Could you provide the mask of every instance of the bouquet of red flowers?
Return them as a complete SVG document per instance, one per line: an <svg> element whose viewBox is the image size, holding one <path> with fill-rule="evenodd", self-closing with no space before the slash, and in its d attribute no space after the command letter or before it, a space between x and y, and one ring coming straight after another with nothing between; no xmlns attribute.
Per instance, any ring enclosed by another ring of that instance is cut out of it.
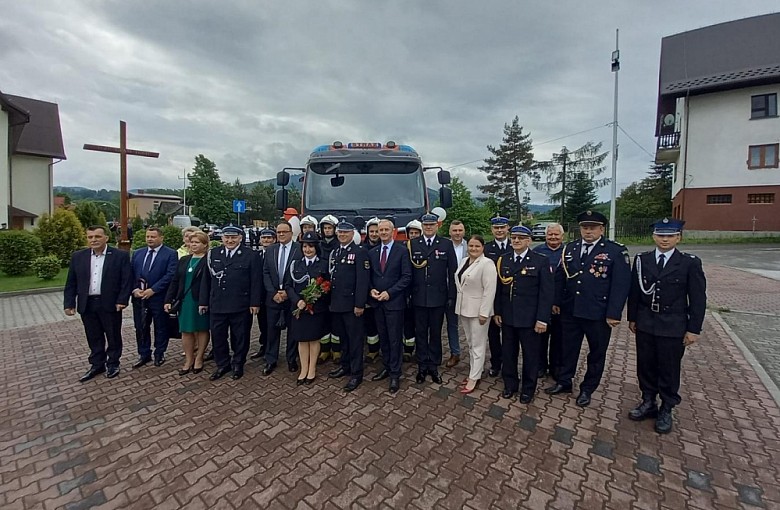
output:
<svg viewBox="0 0 780 510"><path fill-rule="evenodd" d="M306 303L306 307L303 310L296 307L292 314L297 319L303 311L307 311L309 314L313 314L314 304L322 295L329 293L331 289L331 285L330 281L326 280L321 276L319 276L315 279L310 278L308 283L301 293L301 299Z"/></svg>

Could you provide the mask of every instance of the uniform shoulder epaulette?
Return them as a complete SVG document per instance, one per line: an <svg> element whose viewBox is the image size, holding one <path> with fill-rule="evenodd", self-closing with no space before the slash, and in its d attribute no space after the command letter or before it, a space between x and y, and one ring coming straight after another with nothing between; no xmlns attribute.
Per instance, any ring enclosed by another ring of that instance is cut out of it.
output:
<svg viewBox="0 0 780 510"><path fill-rule="evenodd" d="M618 246L622 248L626 248L626 245L616 241L608 239L605 239L604 241Z"/></svg>
<svg viewBox="0 0 780 510"><path fill-rule="evenodd" d="M696 255L684 252L678 250L681 256L685 256L689 257L693 259L697 259L698 258Z"/></svg>
<svg viewBox="0 0 780 510"><path fill-rule="evenodd" d="M649 254L654 253L655 250L654 249L652 250L648 250L641 253L641 255L645 255Z"/></svg>

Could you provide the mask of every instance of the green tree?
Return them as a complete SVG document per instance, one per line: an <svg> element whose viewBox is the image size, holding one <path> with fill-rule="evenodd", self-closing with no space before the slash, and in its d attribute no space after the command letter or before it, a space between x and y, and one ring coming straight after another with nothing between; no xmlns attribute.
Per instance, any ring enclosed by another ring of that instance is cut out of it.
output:
<svg viewBox="0 0 780 510"><path fill-rule="evenodd" d="M491 155L484 160L485 165L478 168L487 173L488 184L478 186L479 190L485 193L496 197L502 213L511 215L517 222L528 213L526 205L522 199L521 194L529 179L534 179L535 173L532 146L530 134L523 134L523 128L519 124L519 119L516 115L511 124L504 124L504 136L498 147L486 146Z"/></svg>
<svg viewBox="0 0 780 510"><path fill-rule="evenodd" d="M42 251L40 239L36 236L28 231L24 230L5 230L0 232L0 270L9 276L16 276L24 274L31 268L35 259L40 256Z"/></svg>
<svg viewBox="0 0 780 510"><path fill-rule="evenodd" d="M63 192L59 192L55 193L56 198L57 197L63 197L64 199L64 205L70 205L72 202L71 196L67 193Z"/></svg>
<svg viewBox="0 0 780 510"><path fill-rule="evenodd" d="M44 214L41 218L35 231L41 242L44 254L57 256L60 260L63 267L67 267L73 252L86 246L86 238L85 231L75 213L66 209L57 209L53 215Z"/></svg>
<svg viewBox="0 0 780 510"><path fill-rule="evenodd" d="M572 152L565 145L559 153L553 154L553 158L548 161L536 162L534 166L537 172L533 183L536 188L547 192L550 203L559 203L559 213L560 222L564 224L574 221L575 216L595 204L596 196L595 190L609 183L609 178L596 179L607 169L603 164L608 152L600 152L602 148L602 143L588 142Z"/></svg>
<svg viewBox="0 0 780 510"><path fill-rule="evenodd" d="M257 219L269 221L277 217L278 213L275 207L275 198L273 186L265 184L256 184L249 192L247 198L247 208L250 219Z"/></svg>
<svg viewBox="0 0 780 510"><path fill-rule="evenodd" d="M652 166L647 177L624 188L617 199L616 208L618 218L622 219L635 218L661 218L671 215L672 209L671 195L673 166L669 164Z"/></svg>
<svg viewBox="0 0 780 510"><path fill-rule="evenodd" d="M90 200L83 200L78 202L75 206L74 212L78 218L80 223L84 228L97 225L106 226L105 216L100 217L102 213L94 202Z"/></svg>
<svg viewBox="0 0 780 510"><path fill-rule="evenodd" d="M226 186L220 178L216 164L201 154L195 158L195 165L189 179L190 184L187 194L188 204L192 206L192 214L198 217L202 222L222 224L229 220L232 209L228 201Z"/></svg>
<svg viewBox="0 0 780 510"><path fill-rule="evenodd" d="M182 246L183 242L183 237L181 229L172 225L162 227L162 231L164 240L163 241L164 245L172 248L175 250Z"/></svg>
<svg viewBox="0 0 780 510"><path fill-rule="evenodd" d="M467 235L478 234L484 234L489 228L486 218L486 214L482 207L477 204L472 197L471 192L459 178L454 177L451 182L450 186L453 196L453 204L447 211L447 216L440 229L441 235L448 236L450 223L454 220L459 220L463 222L466 229Z"/></svg>

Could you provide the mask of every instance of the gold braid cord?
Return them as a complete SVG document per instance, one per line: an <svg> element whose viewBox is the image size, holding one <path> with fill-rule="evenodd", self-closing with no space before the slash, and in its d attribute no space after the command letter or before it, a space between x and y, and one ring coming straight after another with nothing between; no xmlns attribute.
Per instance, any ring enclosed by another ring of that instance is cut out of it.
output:
<svg viewBox="0 0 780 510"><path fill-rule="evenodd" d="M497 268L498 276L503 285L508 285L512 284L514 280L514 276L507 277L503 277L501 271L501 267L503 259L503 255L498 258L497 264Z"/></svg>
<svg viewBox="0 0 780 510"><path fill-rule="evenodd" d="M419 269L425 268L427 265L428 261L427 259L420 263L416 263L412 255L411 244L411 240L407 240L407 248L409 253L411 264L412 264L414 268Z"/></svg>

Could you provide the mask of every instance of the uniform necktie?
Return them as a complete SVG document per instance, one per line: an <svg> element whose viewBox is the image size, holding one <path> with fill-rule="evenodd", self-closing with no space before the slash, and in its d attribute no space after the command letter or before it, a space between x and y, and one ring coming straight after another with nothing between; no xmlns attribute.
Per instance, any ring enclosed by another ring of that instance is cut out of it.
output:
<svg viewBox="0 0 780 510"><path fill-rule="evenodd" d="M658 273L660 274L662 271L665 265L665 256L662 252L662 254L660 254L658 259L657 264Z"/></svg>
<svg viewBox="0 0 780 510"><path fill-rule="evenodd" d="M589 253L593 245L593 243L585 243L583 246L582 258L586 258Z"/></svg>
<svg viewBox="0 0 780 510"><path fill-rule="evenodd" d="M143 272L144 274L148 274L150 270L152 263L155 251L154 249L150 249L147 254L143 267Z"/></svg>
<svg viewBox="0 0 780 510"><path fill-rule="evenodd" d="M384 273L386 267L387 259L387 254L388 246L384 245L380 259L380 268L383 273Z"/></svg>
<svg viewBox="0 0 780 510"><path fill-rule="evenodd" d="M309 267L313 264L313 260L307 260L307 267Z"/></svg>
<svg viewBox="0 0 780 510"><path fill-rule="evenodd" d="M427 239L427 246L430 248L432 245L432 239Z"/></svg>
<svg viewBox="0 0 780 510"><path fill-rule="evenodd" d="M279 265L278 270L279 278L280 284L284 278L285 266L285 255L286 245L281 245L280 250L278 263Z"/></svg>

